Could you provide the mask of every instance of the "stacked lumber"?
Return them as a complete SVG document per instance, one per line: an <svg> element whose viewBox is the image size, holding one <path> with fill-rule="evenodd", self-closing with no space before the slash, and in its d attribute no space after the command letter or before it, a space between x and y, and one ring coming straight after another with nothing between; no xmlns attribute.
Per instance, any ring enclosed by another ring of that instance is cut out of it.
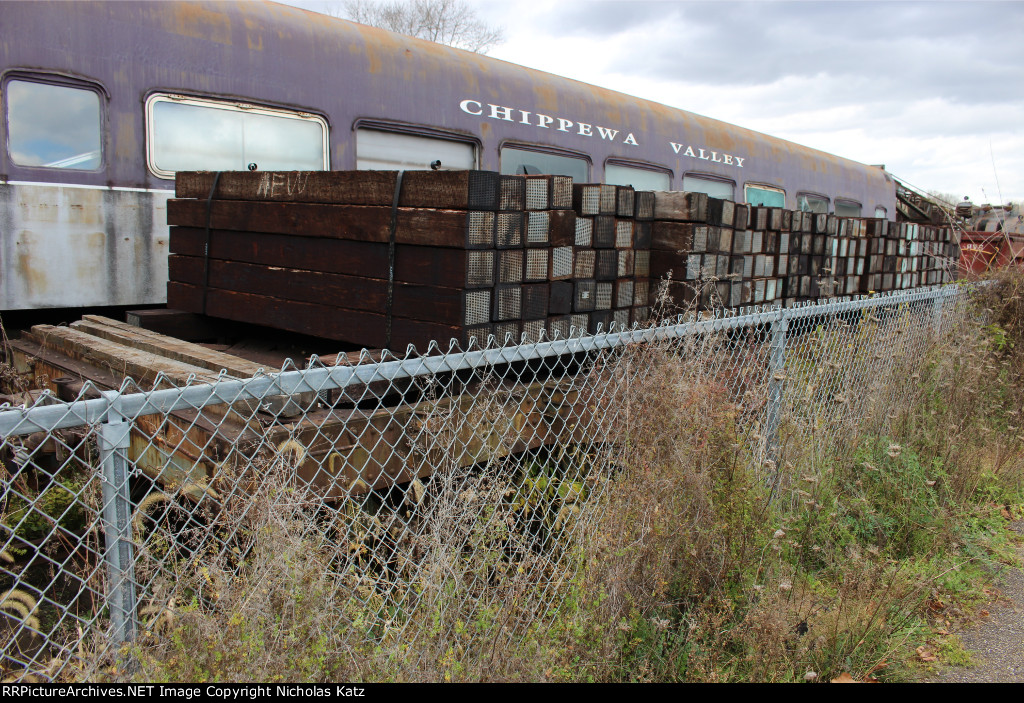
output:
<svg viewBox="0 0 1024 703"><path fill-rule="evenodd" d="M960 252L950 229L910 223L892 223L897 242L894 287L898 289L904 289L947 282L952 279L957 269Z"/></svg>
<svg viewBox="0 0 1024 703"><path fill-rule="evenodd" d="M594 333L599 330L620 329L649 320L651 222L654 210L654 196L652 192L635 191L632 187L603 184L573 184L573 206L576 218L573 254L573 279L562 288L571 297L558 309L571 314L555 331L568 333L568 328Z"/></svg>
<svg viewBox="0 0 1024 703"><path fill-rule="evenodd" d="M73 401L86 387L87 380L100 389L115 390L121 387L124 378L131 377L141 388L180 388L187 385L212 384L224 377L243 379L257 375L268 367L246 359L98 315L87 315L68 326L36 325L21 334L20 339L8 343L21 368L32 368L36 378L45 378L45 384L59 398ZM288 417L300 414L316 399L312 392L286 396L273 396L258 401L238 401L233 411L225 405L210 406L205 412L221 417L229 413L259 412L269 416ZM99 397L97 388L91 388L89 397Z"/></svg>
<svg viewBox="0 0 1024 703"><path fill-rule="evenodd" d="M941 284L955 280L961 251L950 229L909 223L898 223L873 220L868 222L870 254L866 266L867 275L862 286L862 292L907 289L921 286Z"/></svg>
<svg viewBox="0 0 1024 703"><path fill-rule="evenodd" d="M928 226L919 226L922 236L922 242L919 285L936 285L954 280L959 267L960 251L959 245L955 240L953 231L949 228L940 228Z"/></svg>
<svg viewBox="0 0 1024 703"><path fill-rule="evenodd" d="M893 282L891 274L895 263L894 257L896 248L895 239L889 237L890 228L888 222L880 220L872 220L868 223L868 253L862 285L861 292L868 292L886 290L886 284L890 290Z"/></svg>
<svg viewBox="0 0 1024 703"><path fill-rule="evenodd" d="M830 276L832 270L831 252L838 228L836 218L823 214L796 211L790 214L787 264L782 286L784 300L802 301L833 295L834 288Z"/></svg>
<svg viewBox="0 0 1024 703"><path fill-rule="evenodd" d="M710 197L702 193L660 192L655 194L655 220L653 228L651 269L653 277L659 280L659 294L667 295L668 301L679 307L703 309L767 303L774 301L780 294L777 276L779 241L777 233L765 231L771 215L763 208L753 208ZM751 229L751 223L759 218L764 221L760 229Z"/></svg>
<svg viewBox="0 0 1024 703"><path fill-rule="evenodd" d="M310 392L220 403L199 409L184 407L134 418L130 425L130 445L123 449L132 467L160 485L193 501L221 500L223 478L243 474L242 466L284 444L304 446L294 464L294 474L325 500L338 500L372 489L387 489L416 477L429 478L436 466L446 465L436 453L410 461L408 452L394 451L401 430L418 417L468 411L482 391L478 381L465 390L461 384L444 385L459 392L426 399L398 394L372 413L352 407L350 402L321 407L322 396ZM89 315L68 326L37 325L8 344L11 360L18 372L27 375L40 390L10 398L22 402L38 402L48 394L66 401L101 397L102 392L121 388L127 374L143 388L171 388L215 383L223 377L248 378L268 369L265 365L101 316ZM596 408L570 378L540 382L510 383L487 392L497 394L496 410L475 422L456 426L457 439L466 449L455 459L462 467L578 437L577 425L603 437L609 426L602 408ZM508 441L488 443L479 439L505 431L513 423L526 429ZM357 365L364 357L358 353L333 360L338 365ZM349 400L363 396L375 382L369 386L347 388ZM553 397L559 399L562 414L545 412ZM252 485L231 480L232 490L250 491Z"/></svg>
<svg viewBox="0 0 1024 703"><path fill-rule="evenodd" d="M746 305L793 304L825 298L880 292L944 283L953 280L959 255L951 230L868 218L843 218L828 214L735 204L698 193L656 192L650 266L652 279L671 305L686 309L733 308Z"/></svg>
<svg viewBox="0 0 1024 703"><path fill-rule="evenodd" d="M454 338L463 344L495 335L500 341L565 337L573 329L588 332L646 322L658 301L693 310L796 303L822 298L901 289L950 281L959 252L948 229L732 203L697 192L637 192L630 186L575 184L565 176L513 176L483 171L435 171L275 172L178 173L175 199L169 200L170 248L168 306L190 313L262 325L371 348L398 348Z"/></svg>
<svg viewBox="0 0 1024 703"><path fill-rule="evenodd" d="M485 171L432 172L418 171L404 173L399 187L399 172L359 171L355 172L226 173L191 172L178 174L175 199L169 201L170 248L168 306L189 312L272 327L373 348L423 346L431 340L483 340L496 331L522 333L525 323L546 328L549 282L568 275L563 255L573 242L574 216L571 207L571 179L558 176L507 176Z"/></svg>
<svg viewBox="0 0 1024 703"><path fill-rule="evenodd" d="M868 242L864 235L866 231L862 221L817 213L799 213L804 221L812 219L810 240L812 249L810 263L813 278L807 283L801 281L801 285L807 285L810 295L797 290L794 299L799 300L810 300L820 296L825 298L860 294L861 280L864 273Z"/></svg>
<svg viewBox="0 0 1024 703"><path fill-rule="evenodd" d="M559 292L563 282L572 278L572 250L575 228L575 216L571 208L572 184L571 177L543 175L539 176L502 176L522 183L525 195L522 233L498 231L492 327L494 336L501 341L519 342L525 335L528 340L535 341L550 333L553 328L561 329L561 319L565 316L558 304L565 296Z"/></svg>

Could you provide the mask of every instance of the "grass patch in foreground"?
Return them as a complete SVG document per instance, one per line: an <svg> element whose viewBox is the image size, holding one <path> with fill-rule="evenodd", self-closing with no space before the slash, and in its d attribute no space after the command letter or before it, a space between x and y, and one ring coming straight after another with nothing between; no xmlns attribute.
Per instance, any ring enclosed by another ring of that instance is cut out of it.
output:
<svg viewBox="0 0 1024 703"><path fill-rule="evenodd" d="M909 680L934 659L963 664L968 658L947 627L978 604L982 589L1014 556L1004 525L1024 509L1022 286L1018 278L994 285L978 303L988 316L982 325L973 310L958 317L956 337L939 344L897 315L820 327L792 347L808 365L786 379L789 402L782 451L775 461L754 461L766 454L759 418L769 391L756 366L767 358L766 344L719 334L670 346L629 348L593 375L629 373L630 384L601 407L635 409L611 430L612 457L586 447L594 480L565 477L561 454L531 456L517 465L428 486L428 496L404 525L416 528L419 551L408 552L416 568L388 581L352 556L370 542L336 544L320 538L323 525L284 493L247 512L245 559L176 564L180 593L192 595L133 650L139 680L744 681L827 681L847 673L855 679ZM376 534L372 519L348 514L362 534ZM401 547L382 533L374 544ZM710 362L729 358L726 371Z"/></svg>

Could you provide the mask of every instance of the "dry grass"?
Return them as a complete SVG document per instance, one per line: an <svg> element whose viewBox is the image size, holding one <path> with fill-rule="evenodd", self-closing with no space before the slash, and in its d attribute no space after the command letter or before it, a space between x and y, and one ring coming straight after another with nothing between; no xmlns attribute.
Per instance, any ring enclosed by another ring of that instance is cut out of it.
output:
<svg viewBox="0 0 1024 703"><path fill-rule="evenodd" d="M760 420L769 389L767 339L719 332L659 345L632 346L601 356L588 371L563 388L559 420L576 441L560 447L512 452L522 433L509 411L528 400L493 383L482 386L474 409L441 411L422 419L410 456L431 463L432 478L395 492L371 492L330 507L292 483L285 452L258 468L262 490L226 502L200 543L153 551L148 635L131 651L140 680L634 681L824 681L844 673L897 680L914 676L913 650L935 632L934 602L957 603L1008 554L999 532L1002 511L1024 504L1024 453L1016 419L1021 413L1020 281L1015 278L983 301L989 321L979 324L971 311L946 309L946 324L957 325L955 338L931 339L918 311L898 310L796 330L789 344L777 462L765 462L766 428ZM473 467L453 459L466 450L466 426L493 452Z"/></svg>

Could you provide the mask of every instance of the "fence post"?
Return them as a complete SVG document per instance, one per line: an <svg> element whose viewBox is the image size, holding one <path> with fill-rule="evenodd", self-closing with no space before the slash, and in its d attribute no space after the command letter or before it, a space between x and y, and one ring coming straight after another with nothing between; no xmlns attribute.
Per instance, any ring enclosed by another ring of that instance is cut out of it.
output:
<svg viewBox="0 0 1024 703"><path fill-rule="evenodd" d="M941 332L943 303L946 293L945 289L936 289L932 307L932 325L934 337L938 338Z"/></svg>
<svg viewBox="0 0 1024 703"><path fill-rule="evenodd" d="M782 400L782 394L785 377L784 373L786 342L789 323L786 308L781 308L777 316L772 322L772 334L770 347L768 399L765 438L766 436L766 459L774 462L778 468L779 456L779 430Z"/></svg>
<svg viewBox="0 0 1024 703"><path fill-rule="evenodd" d="M123 450L129 447L131 425L112 404L105 422L99 426L98 445L101 460L102 508L102 523L105 541L105 556L108 585L106 599L112 627L112 638L116 646L132 640L135 634L137 608L131 526L131 515L128 462Z"/></svg>

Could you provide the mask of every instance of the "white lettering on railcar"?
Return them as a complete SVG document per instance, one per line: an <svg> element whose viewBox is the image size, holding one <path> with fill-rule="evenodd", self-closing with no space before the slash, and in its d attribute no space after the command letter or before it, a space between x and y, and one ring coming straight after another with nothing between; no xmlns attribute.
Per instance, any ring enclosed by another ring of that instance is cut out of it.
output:
<svg viewBox="0 0 1024 703"><path fill-rule="evenodd" d="M511 113L514 110L511 108L490 104L487 106L491 108L491 110L489 117L493 119L500 119L508 121L512 121ZM499 117L499 111L501 114Z"/></svg>
<svg viewBox="0 0 1024 703"><path fill-rule="evenodd" d="M596 137L600 139L632 146L640 146L634 133L586 122L532 112L521 109L464 98L459 104L460 110L468 114L503 121L507 121L542 129L552 129L569 134L586 137ZM717 151L705 146L696 146L673 142L668 142L676 155L742 168L746 157L742 157ZM519 117L518 121L513 117L514 113Z"/></svg>
<svg viewBox="0 0 1024 703"><path fill-rule="evenodd" d="M472 99L464 99L459 104L460 109L467 114L505 121L515 122L512 113L518 113L519 118L518 123L548 130L553 126L558 131L586 137L598 136L602 139L615 142L619 135L624 133L620 130L584 122L575 121L562 117L555 117L511 107L477 101ZM628 132L620 139L621 143L633 146L639 146L634 133ZM597 135L593 131L596 127Z"/></svg>
<svg viewBox="0 0 1024 703"><path fill-rule="evenodd" d="M734 155L722 153L703 147L695 147L688 145L673 142L669 142L675 154L726 165L735 166L742 168L746 157L741 157Z"/></svg>

